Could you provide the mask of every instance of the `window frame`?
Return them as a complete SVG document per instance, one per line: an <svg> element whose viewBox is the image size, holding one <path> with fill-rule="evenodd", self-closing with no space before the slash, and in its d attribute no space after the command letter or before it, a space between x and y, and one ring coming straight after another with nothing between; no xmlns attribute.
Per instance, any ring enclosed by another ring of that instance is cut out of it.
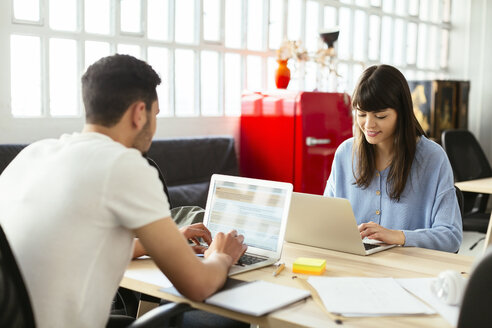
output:
<svg viewBox="0 0 492 328"><path fill-rule="evenodd" d="M147 47L158 47L168 49L168 104L161 104L169 108L170 117L184 117L176 113L175 62L175 49L190 49L195 53L194 72L194 108L192 117L209 117L202 114L201 76L202 70L201 51L216 51L219 57L218 86L218 110L215 116L238 116L237 112L231 115L225 107L225 53L240 54L241 67L240 86L243 91L248 84L247 56L258 56L261 60L261 87L264 91L271 83L272 76L269 76L269 59L276 58L276 49L269 48L270 0L240 0L242 9L241 22L241 48L230 48L225 45L226 0L219 0L220 9L219 41L204 40L204 0L193 0L195 7L194 17L195 23L194 36L195 41L192 45L175 42L176 0L168 0L168 40L153 40L147 38L147 0L141 0L141 23L142 33L122 32L120 26L121 9L120 0L110 0L110 33L106 35L85 32L85 15L84 0L77 0L77 27L75 31L66 31L52 30L49 26L49 0L39 0L40 5L39 10L40 18L37 22L15 19L13 11L15 0L9 2L10 21L6 24L6 35L24 35L40 37L41 53L41 91L42 103L40 117L55 118L82 117L83 109L80 92L77 93L77 115L55 116L50 115L49 101L50 88L49 65L49 38L58 38L76 40L78 59L78 76L83 75L85 64L85 41L100 41L108 43L111 55L116 52L118 44L130 44L140 46L140 58L147 60ZM407 64L407 42L401 42L402 65L395 65L406 75L416 78L445 78L448 73L448 59L442 68L442 58L449 59L449 40L452 28L451 21L435 20L431 17L427 20L423 20L418 13L414 15L408 14L411 5L408 1L405 6L405 15L400 15L395 12L395 0L385 0L391 2L393 12L389 13L383 10L384 0L377 6L371 5L369 0L367 7L359 5L353 0L341 2L334 0L299 0L301 4L301 40L305 45L307 24L306 11L307 1L318 3L318 31L325 26L325 6L336 8L336 22L340 25L340 8L348 8L350 12L350 39L354 40L355 26L354 20L356 9L365 12L366 22L363 32L363 65L368 66L380 63L382 43L383 17L390 17L393 27L397 18L403 20L403 34L406 40L408 23L416 23L417 31L414 53L415 63ZM263 4L262 27L262 50L251 50L247 48L248 1L259 1ZM419 27L423 23L428 29L437 28L438 51L434 55L435 67L419 67ZM336 58L337 64L348 66L344 91L350 92L355 83L353 76L356 67L361 64L361 60L355 60L353 54L353 42L349 42L349 58ZM370 59L368 42L369 38L369 27L371 14L380 18L378 58ZM306 83L303 77L304 65L300 63L288 89L295 90L303 90ZM289 0L283 0L282 38L286 39L289 13ZM446 0L446 4L438 0L429 0L427 10L431 14L433 2L439 1L438 7L443 19L451 16L442 12L444 7L451 8L451 0ZM447 45L442 55L441 46L443 30L447 31ZM390 51L392 61L388 63L393 65L394 52ZM80 77L75 85L80 91ZM392 47L395 40L390 37ZM417 0L418 7L421 1Z"/></svg>

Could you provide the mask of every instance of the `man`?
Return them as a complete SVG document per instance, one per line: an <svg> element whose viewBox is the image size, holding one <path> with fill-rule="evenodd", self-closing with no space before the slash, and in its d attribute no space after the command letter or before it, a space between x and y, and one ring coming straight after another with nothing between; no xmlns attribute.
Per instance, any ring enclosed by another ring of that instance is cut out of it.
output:
<svg viewBox="0 0 492 328"><path fill-rule="evenodd" d="M127 55L114 55L100 60L88 68L82 79L82 91L86 114L86 123L82 132L37 142L27 147L13 160L0 177L0 222L5 231L22 272L31 298L37 327L103 327L107 321L112 299L133 252L133 238L136 236L157 265L181 293L192 300L201 301L223 285L229 268L247 248L234 230L227 234L218 234L205 252L205 260L199 261L185 239L206 236L206 228L187 229L184 238L171 218L168 204L156 171L142 155L150 146L156 127L156 116L159 112L156 89L161 80L154 70L144 62Z"/></svg>

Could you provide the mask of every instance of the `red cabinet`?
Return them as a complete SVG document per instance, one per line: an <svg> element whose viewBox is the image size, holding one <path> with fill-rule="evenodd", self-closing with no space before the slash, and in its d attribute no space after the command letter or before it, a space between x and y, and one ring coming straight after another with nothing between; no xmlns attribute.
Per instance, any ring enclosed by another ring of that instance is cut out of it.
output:
<svg viewBox="0 0 492 328"><path fill-rule="evenodd" d="M242 99L242 109L240 131L240 168L242 176L272 180L290 182L294 184L294 191L317 194L322 194L331 170L331 166L336 148L343 141L352 136L352 115L349 95L341 93L275 91L270 93L263 93L243 94Z"/></svg>

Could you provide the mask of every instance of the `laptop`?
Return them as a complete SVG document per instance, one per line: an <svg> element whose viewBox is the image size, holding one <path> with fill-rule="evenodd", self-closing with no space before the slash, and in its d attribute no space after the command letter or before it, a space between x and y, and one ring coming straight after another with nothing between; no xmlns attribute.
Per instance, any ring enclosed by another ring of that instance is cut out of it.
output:
<svg viewBox="0 0 492 328"><path fill-rule="evenodd" d="M237 274L273 264L280 260L288 216L293 186L289 183L279 182L240 177L214 174L211 179L203 223L211 232L213 238L217 232L227 233L234 229L244 236L244 243L248 245L247 251L236 264L231 267L229 275Z"/></svg>
<svg viewBox="0 0 492 328"><path fill-rule="evenodd" d="M368 239L361 239L356 220L350 203L347 199L337 198L332 198L316 195L293 192L285 240L289 242L296 243L360 255L368 255L391 248L395 246Z"/></svg>

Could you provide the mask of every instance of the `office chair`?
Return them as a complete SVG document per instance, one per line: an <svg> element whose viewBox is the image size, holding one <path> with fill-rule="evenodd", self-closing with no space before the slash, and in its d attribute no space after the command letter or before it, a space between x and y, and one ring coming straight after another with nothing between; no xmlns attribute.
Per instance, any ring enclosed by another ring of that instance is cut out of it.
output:
<svg viewBox="0 0 492 328"><path fill-rule="evenodd" d="M27 289L16 261L2 227L0 225L0 327L35 328L35 321L31 304ZM192 309L188 304L180 303L173 303L155 308L136 320L133 318L120 316L122 324L121 327L140 328L167 327L179 327L181 323L182 318L181 314Z"/></svg>
<svg viewBox="0 0 492 328"><path fill-rule="evenodd" d="M492 311L490 311L490 304L492 304L492 248L489 248L488 251L476 266L472 272L467 285L462 302L458 323L458 328L469 328L467 327L481 328L490 327L492 320Z"/></svg>
<svg viewBox="0 0 492 328"><path fill-rule="evenodd" d="M0 314L0 327L11 327L28 328L35 327L34 317L28 293L19 269L2 227L0 225Z"/></svg>
<svg viewBox="0 0 492 328"><path fill-rule="evenodd" d="M443 147L447 154L454 172L455 181L459 182L476 179L492 177L492 169L480 145L477 140L471 132L467 130L444 130L441 137ZM486 233L490 216L486 211L489 195L485 194L467 192L463 192L464 201L463 228L464 231L474 231Z"/></svg>
<svg viewBox="0 0 492 328"><path fill-rule="evenodd" d="M463 193L456 185L455 188L458 204L460 209L460 213L463 218L464 212L464 198Z"/></svg>
<svg viewBox="0 0 492 328"><path fill-rule="evenodd" d="M118 315L114 316L110 316L110 319L106 328L114 328L118 327L133 328L147 328L176 327L181 327L183 319L182 313L195 309L184 303L168 303L170 304L163 305L153 309L137 319L125 316Z"/></svg>

